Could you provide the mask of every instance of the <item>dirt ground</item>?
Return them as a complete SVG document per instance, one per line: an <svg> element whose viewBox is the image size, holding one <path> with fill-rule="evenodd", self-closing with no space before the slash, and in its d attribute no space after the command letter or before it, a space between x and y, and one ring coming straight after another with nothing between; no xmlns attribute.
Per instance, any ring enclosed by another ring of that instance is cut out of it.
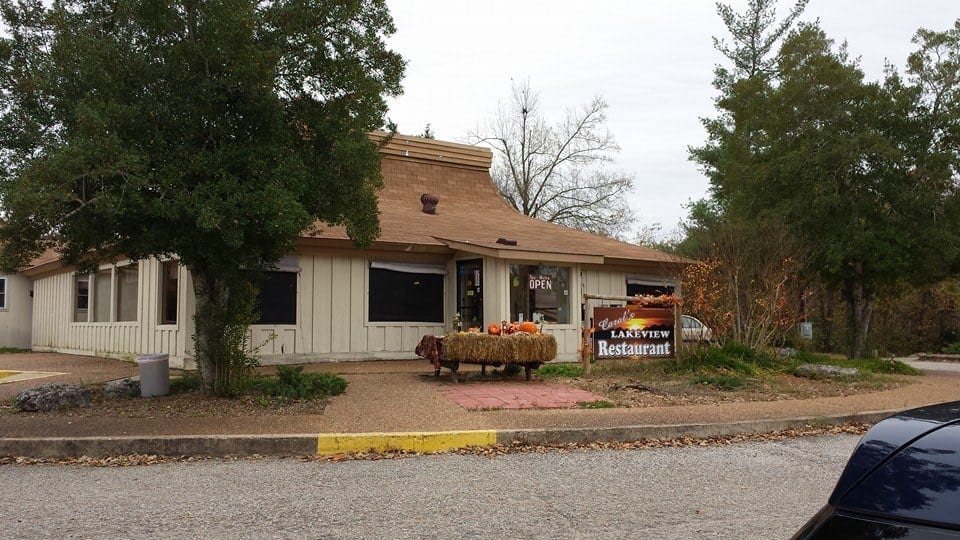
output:
<svg viewBox="0 0 960 540"><path fill-rule="evenodd" d="M187 393L147 398L134 397L126 398L103 398L97 386L92 386L94 393L92 406L45 412L30 412L30 416L37 416L79 418L100 417L131 418L168 418L260 416L295 415L313 415L322 414L328 402L326 399L320 399L297 401L280 401L249 396L234 399L209 397L195 391ZM0 416L22 414L12 402L0 403Z"/></svg>
<svg viewBox="0 0 960 540"><path fill-rule="evenodd" d="M873 375L863 379L842 381L806 379L787 374L769 374L747 379L744 386L735 390L722 390L703 384L693 384L688 375L658 376L648 375L637 377L614 373L595 373L590 376L577 378L550 378L550 382L582 389L601 396L618 407L633 408L725 403L774 401L845 396L895 389L918 381L922 376ZM92 417L141 418L241 417L291 415L320 415L334 398L298 401L285 401L253 396L234 398L211 398L196 391L151 398L104 398L100 392L100 385L90 385L94 392L93 407L30 414L39 416L88 418ZM508 376L495 372L481 379L478 372L463 378L461 384L479 384L496 381L522 380L524 375ZM0 416L20 414L11 400L0 403Z"/></svg>
<svg viewBox="0 0 960 540"><path fill-rule="evenodd" d="M664 373L654 365L640 366L625 364L607 364L593 369L589 375L575 378L563 377L554 379L557 383L573 386L604 396L618 407L655 407L664 406L788 400L848 396L894 389L917 382L924 376L913 375L865 374L857 378L836 380L803 378L786 373L763 372L753 376L738 375L745 382L739 389L727 390L693 382L693 375L689 373Z"/></svg>

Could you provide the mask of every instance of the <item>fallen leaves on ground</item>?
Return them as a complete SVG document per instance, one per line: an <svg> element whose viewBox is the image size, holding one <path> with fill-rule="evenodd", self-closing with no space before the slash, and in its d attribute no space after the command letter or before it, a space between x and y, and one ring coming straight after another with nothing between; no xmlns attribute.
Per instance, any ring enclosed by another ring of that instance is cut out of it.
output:
<svg viewBox="0 0 960 540"><path fill-rule="evenodd" d="M117 467L153 465L178 462L221 461L255 461L267 458L280 459L292 458L304 462L323 462L332 463L363 460L369 461L398 459L418 456L451 454L456 455L473 455L493 458L510 454L525 453L566 453L574 451L605 450L637 450L699 446L725 446L747 442L771 442L802 437L845 434L863 435L871 425L860 423L849 423L835 426L808 426L772 432L703 438L685 437L662 439L646 439L635 441L623 441L572 443L541 445L515 441L509 445L498 445L486 447L473 447L433 453L402 451L345 453L323 456L264 456L260 455L216 457L212 456L190 456L128 455L100 458L84 457L65 459L13 457L0 457L0 465L66 465L92 467Z"/></svg>

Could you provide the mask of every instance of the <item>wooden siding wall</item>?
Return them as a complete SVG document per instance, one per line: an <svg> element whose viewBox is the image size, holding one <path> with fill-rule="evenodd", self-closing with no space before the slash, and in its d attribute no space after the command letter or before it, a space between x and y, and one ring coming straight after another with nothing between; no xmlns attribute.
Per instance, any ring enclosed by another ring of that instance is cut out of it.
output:
<svg viewBox="0 0 960 540"><path fill-rule="evenodd" d="M32 348L43 350L47 349L132 359L137 354L162 352L170 355L174 364L192 355L193 313L195 308L192 284L186 271L181 267L178 276L178 323L174 325L159 324L160 311L159 302L160 297L159 282L160 262L155 259L140 261L138 269L138 320L126 322L103 322L89 323L73 321L75 297L75 273L65 272L37 279L34 283L35 301ZM111 294L111 305L116 304L115 287Z"/></svg>
<svg viewBox="0 0 960 540"><path fill-rule="evenodd" d="M31 330L33 301L30 295L31 285L29 279L21 275L12 275L0 274L0 278L5 278L6 282L5 291L5 307L0 310L0 347L29 348L31 341Z"/></svg>
<svg viewBox="0 0 960 540"><path fill-rule="evenodd" d="M352 256L347 253L318 253L300 255L300 273L297 281L298 293L298 325L255 325L251 327L251 343L269 363L282 360L278 355L304 355L308 358L356 358L370 355L387 357L391 354L411 353L424 334L443 334L447 323L395 323L367 322L369 260L397 260L398 256L372 253L367 257ZM449 307L451 298L455 291L455 277L449 273L444 295L444 305ZM415 260L443 264L444 259L435 259ZM445 309L445 320L452 318L452 310Z"/></svg>
<svg viewBox="0 0 960 540"><path fill-rule="evenodd" d="M368 260L385 260L390 257L375 255L362 258L345 254L300 255L300 271L298 275L298 323L294 325L252 325L249 335L251 347L257 349L265 364L328 359L360 358L373 356L410 355L423 334L443 334L446 323L367 323ZM74 273L65 272L37 279L34 283L37 304L34 312L32 345L35 349L97 355L132 359L137 354L161 352L170 354L172 366L180 366L192 358L195 304L192 283L186 270L181 267L179 272L178 323L174 325L159 324L160 309L159 260L140 261L138 279L138 322L77 323L73 321L74 291ZM447 306L450 293L447 289L443 303Z"/></svg>
<svg viewBox="0 0 960 540"><path fill-rule="evenodd" d="M439 255L400 255L383 252L367 252L360 256L349 251L314 250L300 255L300 270L297 281L297 325L253 325L250 330L250 342L265 364L333 359L410 357L422 335L445 333L455 310L456 280L455 260ZM160 262L154 259L139 262L138 322L73 323L74 273L64 272L37 279L34 283L33 337L32 344L35 349L132 358L138 353L168 352L175 367L192 357L193 317L195 306L192 284L184 267L179 271L178 324L160 325ZM444 323L373 323L367 321L369 264L370 260L399 260L445 264L448 270L444 295ZM628 267L549 263L570 267L570 324L545 326L558 340L558 360L576 360L580 337L582 293L625 295L627 275L637 275ZM484 317L485 324L509 318L509 264L536 264L536 261L513 261L484 257L483 277ZM464 253L455 259L472 259L478 256ZM664 280L663 276L651 276L652 280Z"/></svg>

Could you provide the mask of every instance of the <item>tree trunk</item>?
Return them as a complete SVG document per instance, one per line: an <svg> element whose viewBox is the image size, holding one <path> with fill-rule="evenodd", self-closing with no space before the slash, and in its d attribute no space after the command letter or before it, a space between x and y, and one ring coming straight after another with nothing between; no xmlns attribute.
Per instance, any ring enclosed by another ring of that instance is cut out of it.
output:
<svg viewBox="0 0 960 540"><path fill-rule="evenodd" d="M191 269L196 297L195 352L196 360L201 377L203 388L206 393L215 393L215 389L219 386L216 353L218 349L218 338L223 336L224 329L222 324L224 307L226 303L223 284L213 276L208 273Z"/></svg>
<svg viewBox="0 0 960 540"><path fill-rule="evenodd" d="M862 280L856 279L848 282L848 315L852 339L850 353L850 358L863 358L871 319L875 303L875 294L864 291ZM857 266L858 274L861 266L858 262Z"/></svg>
<svg viewBox="0 0 960 540"><path fill-rule="evenodd" d="M820 339L820 345L824 351L836 351L834 340L834 333L835 297L835 293L821 286L819 297L819 305L820 327L819 331Z"/></svg>

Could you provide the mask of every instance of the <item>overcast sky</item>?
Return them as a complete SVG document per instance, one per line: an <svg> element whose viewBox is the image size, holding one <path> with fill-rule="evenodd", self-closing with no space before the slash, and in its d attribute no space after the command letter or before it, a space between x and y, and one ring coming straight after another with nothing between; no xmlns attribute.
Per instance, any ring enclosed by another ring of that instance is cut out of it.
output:
<svg viewBox="0 0 960 540"><path fill-rule="evenodd" d="M712 46L711 36L724 36L725 29L716 13L714 2L706 0L548 0L387 0L398 29L390 45L408 61L403 95L390 101L390 115L401 133L420 134L428 122L438 139L458 141L509 97L511 79L529 79L532 87L540 93L542 110L549 119L557 119L565 108L584 104L597 93L609 102L608 125L622 149L614 165L636 176L636 191L630 196L641 225L660 224L668 234L686 214L685 203L706 196L708 181L687 158L687 146L700 144L706 139L698 117L713 115L712 69L722 59ZM901 69L913 48L910 39L919 26L944 31L960 16L960 0L810 0L802 20L818 20L831 39L847 41L852 56L861 56L861 66L869 79L879 79L886 59ZM793 3L781 0L779 12L786 12ZM729 3L741 10L746 0L734 0Z"/></svg>

